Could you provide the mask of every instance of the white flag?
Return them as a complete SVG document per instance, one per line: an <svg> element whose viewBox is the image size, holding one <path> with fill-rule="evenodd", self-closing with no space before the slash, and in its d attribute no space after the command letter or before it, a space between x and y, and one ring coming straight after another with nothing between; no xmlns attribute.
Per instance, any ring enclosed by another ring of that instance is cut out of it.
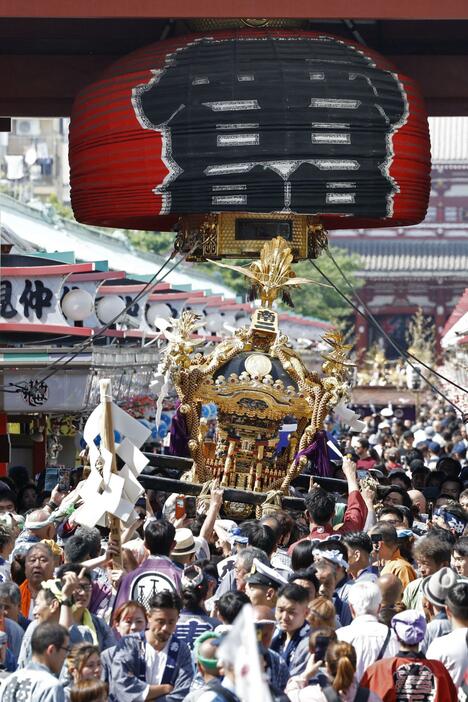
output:
<svg viewBox="0 0 468 702"><path fill-rule="evenodd" d="M246 604L235 620L230 630L224 638L218 649L218 659L233 669L234 675L235 692L242 702L272 702L271 696L263 675L255 626L252 605Z"/></svg>
<svg viewBox="0 0 468 702"><path fill-rule="evenodd" d="M360 432L366 430L366 423L359 419L359 415L344 404L340 402L334 409L334 413L340 421L347 425L354 431Z"/></svg>

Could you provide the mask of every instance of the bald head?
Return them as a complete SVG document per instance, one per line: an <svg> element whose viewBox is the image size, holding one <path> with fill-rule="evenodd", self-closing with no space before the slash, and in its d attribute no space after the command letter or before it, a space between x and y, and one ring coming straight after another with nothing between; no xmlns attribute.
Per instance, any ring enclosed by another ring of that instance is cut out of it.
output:
<svg viewBox="0 0 468 702"><path fill-rule="evenodd" d="M270 623L265 623L261 624L261 643L268 649L270 646L274 632L276 623L274 610L264 605L258 605L253 607L254 613L254 618L256 622L272 622Z"/></svg>
<svg viewBox="0 0 468 702"><path fill-rule="evenodd" d="M258 605L253 608L255 621L260 621L271 620L274 625L276 622L274 610L264 605Z"/></svg>
<svg viewBox="0 0 468 702"><path fill-rule="evenodd" d="M378 578L376 582L380 589L382 596L382 607L387 606L393 606L400 602L403 594L403 587L399 578L393 574L385 574Z"/></svg>
<svg viewBox="0 0 468 702"><path fill-rule="evenodd" d="M34 528L34 523L42 523L48 520L50 514L47 510L41 509L37 509L30 512L27 516L26 520L29 526L29 528Z"/></svg>
<svg viewBox="0 0 468 702"><path fill-rule="evenodd" d="M206 661L215 661L217 658L217 652L219 644L219 638L210 638L202 642L198 648L197 655L197 662L199 669L203 676L220 677L218 666L215 667L205 664L202 659Z"/></svg>
<svg viewBox="0 0 468 702"><path fill-rule="evenodd" d="M28 530L29 531L40 539L53 539L55 535L55 528L53 524L47 523L50 517L50 513L48 511L41 509L37 509L28 514L25 525Z"/></svg>
<svg viewBox="0 0 468 702"><path fill-rule="evenodd" d="M420 514L426 514L426 505L427 505L425 496L422 492L418 490L413 489L408 491L408 496L410 497L412 504L417 506Z"/></svg>

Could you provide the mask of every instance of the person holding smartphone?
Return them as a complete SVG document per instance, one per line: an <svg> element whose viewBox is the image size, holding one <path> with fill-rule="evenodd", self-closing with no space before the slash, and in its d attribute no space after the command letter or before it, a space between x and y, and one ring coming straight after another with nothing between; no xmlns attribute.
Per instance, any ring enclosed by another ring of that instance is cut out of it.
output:
<svg viewBox="0 0 468 702"><path fill-rule="evenodd" d="M343 702L381 702L380 697L368 689L364 689L359 686L356 677L356 652L351 644L339 641L332 641L327 636L323 636L324 644L328 638L328 644L323 653L323 658L319 659L318 654L322 655L323 649L316 650L319 637L317 637L315 654L310 657L304 676L299 676L290 679L286 688L286 692L291 702ZM311 685L310 683L323 666L322 679Z"/></svg>
<svg viewBox="0 0 468 702"><path fill-rule="evenodd" d="M325 656L329 645L337 640L335 631L331 627L324 626L312 632L309 638L309 651L310 655L305 670L301 674L290 677L287 683L286 690L291 702L307 702L307 692L304 696L303 690L308 686L317 685L322 688L329 687L330 681L324 667Z"/></svg>

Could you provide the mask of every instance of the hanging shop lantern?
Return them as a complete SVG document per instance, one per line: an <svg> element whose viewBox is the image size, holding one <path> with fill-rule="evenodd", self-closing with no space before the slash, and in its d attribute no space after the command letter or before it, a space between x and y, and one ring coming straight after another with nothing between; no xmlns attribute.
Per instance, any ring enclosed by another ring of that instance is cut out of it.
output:
<svg viewBox="0 0 468 702"><path fill-rule="evenodd" d="M73 321L83 321L89 317L94 312L94 298L87 290L76 288L67 292L63 297L61 301L61 306L63 314L69 319Z"/></svg>
<svg viewBox="0 0 468 702"><path fill-rule="evenodd" d="M265 241L279 235L287 240L296 259L316 257L327 243L323 229L414 225L424 219L429 195L430 151L427 118L421 95L412 80L399 74L386 59L365 47L336 37L312 32L265 29L215 31L206 36L192 35L155 43L116 62L99 80L81 92L74 105L70 133L70 157L72 205L77 219L88 224L154 230L168 229L177 224L177 247L194 259L257 256Z"/></svg>
<svg viewBox="0 0 468 702"><path fill-rule="evenodd" d="M118 319L125 309L126 305L125 301L120 296L111 294L112 295L105 295L98 300L96 304L96 314L99 320L104 324L115 323Z"/></svg>
<svg viewBox="0 0 468 702"><path fill-rule="evenodd" d="M204 326L209 332L218 333L223 330L223 315L219 313L215 312L209 312L206 316Z"/></svg>
<svg viewBox="0 0 468 702"><path fill-rule="evenodd" d="M165 328L169 325L169 321L173 315L171 308L167 304L161 303L152 303L148 305L146 312L146 318L149 325L153 327L161 325L161 320L163 320L164 328Z"/></svg>

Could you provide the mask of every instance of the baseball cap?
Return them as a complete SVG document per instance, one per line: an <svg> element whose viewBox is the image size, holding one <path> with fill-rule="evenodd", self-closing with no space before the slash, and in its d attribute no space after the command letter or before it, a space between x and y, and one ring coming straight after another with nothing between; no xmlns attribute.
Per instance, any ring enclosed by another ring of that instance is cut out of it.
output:
<svg viewBox="0 0 468 702"><path fill-rule="evenodd" d="M466 447L463 441L460 441L455 444L452 449L452 453L456 453L460 455L465 455L466 453Z"/></svg>
<svg viewBox="0 0 468 702"><path fill-rule="evenodd" d="M439 449L441 448L439 443L433 441L429 441L427 444L429 449L430 450L434 452L441 450Z"/></svg>
<svg viewBox="0 0 468 702"><path fill-rule="evenodd" d="M422 641L425 635L427 626L424 615L416 611L410 609L397 614L391 619L391 627L400 641L409 645L414 645Z"/></svg>

